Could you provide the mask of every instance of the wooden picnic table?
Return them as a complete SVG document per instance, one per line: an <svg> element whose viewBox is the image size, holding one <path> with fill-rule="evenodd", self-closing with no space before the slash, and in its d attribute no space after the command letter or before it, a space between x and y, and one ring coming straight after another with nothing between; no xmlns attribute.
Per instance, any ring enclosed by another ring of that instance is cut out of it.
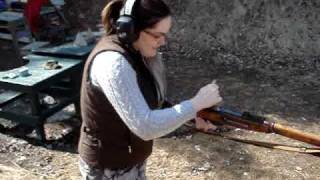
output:
<svg viewBox="0 0 320 180"><path fill-rule="evenodd" d="M79 112L79 106L80 82L83 64L82 60L33 55L29 55L25 57L30 62L24 66L28 68L30 75L25 77L19 75L19 68L6 71L0 72L0 88L10 91L17 92L16 94L12 93L8 93L14 98L13 102L0 104L0 117L36 127L38 133L43 141L45 140L44 125L45 119L73 102L76 106L76 110ZM27 107L31 110L25 109L16 112L14 103L25 98L24 102L28 102L31 104ZM58 64L62 66L60 69L45 70L44 65L48 60L53 61L58 61ZM50 105L45 105L41 103L43 94L49 95L55 99L57 103ZM60 85L66 77L71 81L66 84ZM13 78L7 78L10 73L12 74L16 73L17 77ZM2 97L0 92L0 99L10 100L6 97Z"/></svg>

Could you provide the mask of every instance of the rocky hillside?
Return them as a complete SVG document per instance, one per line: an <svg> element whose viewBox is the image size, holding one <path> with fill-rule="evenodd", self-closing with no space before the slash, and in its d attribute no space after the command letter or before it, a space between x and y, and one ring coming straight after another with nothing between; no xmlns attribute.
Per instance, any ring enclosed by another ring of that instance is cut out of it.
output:
<svg viewBox="0 0 320 180"><path fill-rule="evenodd" d="M223 48L238 54L253 53L262 53L280 54L309 57L320 56L320 2L316 0L296 0L288 1L274 0L270 1L260 0L231 0L227 1L215 0L178 0L172 1L166 0L172 9L174 14L175 20L170 41L183 45L179 49L183 48L187 50L196 49L191 53L193 57L200 57L204 58L218 48ZM100 20L100 11L105 6L105 1L90 0L66 0L67 8L66 6L67 15L72 18L71 20L74 26L83 27L96 25Z"/></svg>

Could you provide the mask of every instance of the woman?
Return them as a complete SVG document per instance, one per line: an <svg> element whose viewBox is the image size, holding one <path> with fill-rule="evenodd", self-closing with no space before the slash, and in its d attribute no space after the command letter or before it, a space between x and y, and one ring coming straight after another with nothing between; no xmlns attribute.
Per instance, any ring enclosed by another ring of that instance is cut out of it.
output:
<svg viewBox="0 0 320 180"><path fill-rule="evenodd" d="M88 58L84 70L81 91L81 112L83 120L79 145L80 161L80 171L84 179L145 179L145 166L147 157L151 154L153 139L163 136L173 131L186 122L194 118L199 110L213 106L222 100L219 94L218 86L213 82L201 88L194 97L173 106L168 106L165 100L166 89L162 62L156 58L158 48L165 44L167 34L171 27L172 18L168 6L161 0L129 0L125 4L120 0L113 0L107 4L102 13L102 20L105 26L106 36L102 37Z"/></svg>

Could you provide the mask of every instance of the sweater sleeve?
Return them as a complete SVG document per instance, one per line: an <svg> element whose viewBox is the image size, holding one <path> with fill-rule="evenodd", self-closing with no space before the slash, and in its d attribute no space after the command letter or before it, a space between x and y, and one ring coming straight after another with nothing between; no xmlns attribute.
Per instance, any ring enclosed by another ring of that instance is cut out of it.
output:
<svg viewBox="0 0 320 180"><path fill-rule="evenodd" d="M120 53L108 51L98 54L94 60L92 65L90 74L92 82L102 90L116 111L124 122L132 132L144 140L149 140L163 136L173 131L189 120L190 120L196 116L196 111L193 107L191 102L187 100L168 108L154 110L150 109L143 96L138 85L135 71L124 57Z"/></svg>

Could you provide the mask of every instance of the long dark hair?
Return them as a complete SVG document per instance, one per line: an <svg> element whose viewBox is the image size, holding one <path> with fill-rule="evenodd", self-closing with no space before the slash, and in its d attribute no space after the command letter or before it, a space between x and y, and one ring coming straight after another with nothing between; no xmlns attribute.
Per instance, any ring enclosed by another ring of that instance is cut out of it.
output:
<svg viewBox="0 0 320 180"><path fill-rule="evenodd" d="M132 15L134 18L136 30L138 32L147 28L149 28L153 26L161 20L166 17L170 16L171 12L168 6L161 0L136 0L132 11ZM102 23L106 32L107 35L116 33L115 24L120 15L120 11L124 4L124 0L111 0L104 8L101 13L102 19Z"/></svg>

